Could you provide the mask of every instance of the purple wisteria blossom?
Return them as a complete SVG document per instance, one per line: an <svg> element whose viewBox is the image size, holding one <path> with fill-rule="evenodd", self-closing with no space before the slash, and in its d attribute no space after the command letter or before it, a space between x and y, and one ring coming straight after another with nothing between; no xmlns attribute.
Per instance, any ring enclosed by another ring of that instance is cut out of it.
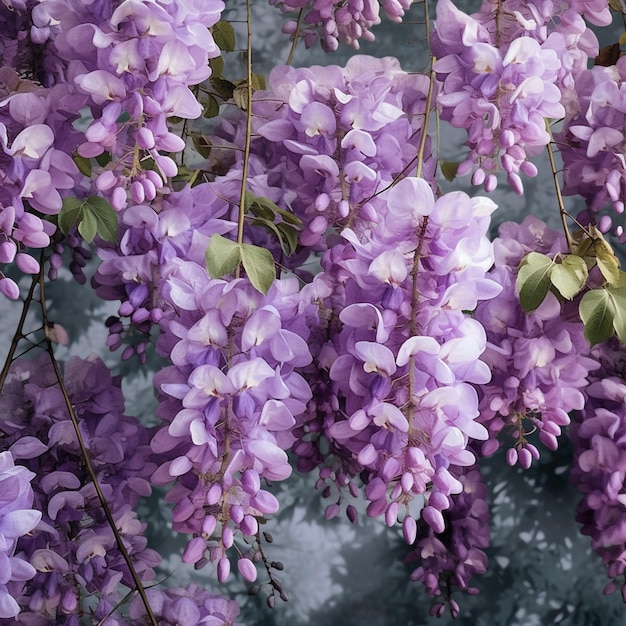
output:
<svg viewBox="0 0 626 626"><path fill-rule="evenodd" d="M34 530L41 520L42 515L40 511L33 509L33 490L30 483L36 475L23 466L13 464L14 460L10 451L0 452L0 572L0 618L15 618L21 609L15 598L21 585L35 576L36 571L21 552L15 554L18 539Z"/></svg>
<svg viewBox="0 0 626 626"><path fill-rule="evenodd" d="M376 38L370 29L381 22L380 13L382 9L387 18L395 22L400 22L414 0L349 0L340 3L335 0L270 0L270 4L279 8L286 13L304 11L299 36L303 38L308 49L319 39L324 50L328 52L336 51L341 41L359 50L359 40L371 42ZM295 37L297 28L297 20L289 19L282 28L283 32Z"/></svg>
<svg viewBox="0 0 626 626"><path fill-rule="evenodd" d="M592 549L599 555L606 566L610 581L603 592L608 595L618 589L626 603L626 490L624 486L626 477L626 448L625 444L626 426L624 411L626 399L626 385L624 381L624 361L622 349L616 342L612 341L595 349L594 353L602 368L592 373L587 391L587 402L582 410L576 413L569 434L574 447L574 461L571 472L571 480L582 494L582 499L577 508L576 520L582 525L581 533L590 537Z"/></svg>
<svg viewBox="0 0 626 626"><path fill-rule="evenodd" d="M80 614L89 615L91 609L83 605L83 598L93 596L96 608L101 601L112 608L123 596L122 589L134 586L129 570L120 552L93 485L86 472L74 429L47 354L43 354L34 361L17 360L13 364L0 398L0 407L5 418L0 428L4 443L14 458L24 465L25 479L35 475L39 478L33 485L34 500L30 500L41 513L30 513L33 523L32 532L17 539L17 552L28 565L19 570L14 582L6 581L8 590L22 610L20 620L26 623L49 624L78 624ZM161 558L148 547L143 533L145 526L133 510L139 498L150 493L149 477L154 469L146 430L136 419L123 415L123 401L119 379L114 379L100 359L84 360L74 357L66 364L64 374L69 395L80 423L81 432L111 512L141 579L148 582L154 578L153 568ZM29 505L29 495L16 494L19 506ZM34 569L33 576L23 577Z"/></svg>
<svg viewBox="0 0 626 626"><path fill-rule="evenodd" d="M588 58L597 55L598 45L596 37L586 26L582 16L564 3L524 2L513 0L496 3L486 0L477 14L466 15L449 0L440 0L437 5L437 16L431 42L432 51L438 59L434 69L443 84L438 101L442 118L467 131L469 153L458 169L459 175L472 173L472 184L483 184L488 192L497 186L496 172L503 169L512 188L519 194L524 193L520 174L536 176L538 168L528 159L541 152L550 140L545 119L561 119L570 106L574 81L586 68ZM596 23L606 23L608 12L605 6L602 15L596 15Z"/></svg>
<svg viewBox="0 0 626 626"><path fill-rule="evenodd" d="M500 227L500 237L494 241L495 266L490 275L502 285L503 291L496 299L478 305L474 317L483 324L487 334L487 348L482 358L493 373L492 379L479 387L480 407L480 421L489 429L490 438L482 445L482 454L489 455L496 451L501 443L497 438L501 434L507 438L507 462L527 468L540 456L537 447L527 439L537 430L539 440L550 449L556 450L562 429L570 423L569 412L583 409L589 373L598 368L597 361L591 357L576 307L569 303L560 304L550 292L540 307L531 314L526 314L520 304L515 281L520 260L531 250L552 256L567 249L564 237L534 217L527 217L521 224L505 223Z"/></svg>

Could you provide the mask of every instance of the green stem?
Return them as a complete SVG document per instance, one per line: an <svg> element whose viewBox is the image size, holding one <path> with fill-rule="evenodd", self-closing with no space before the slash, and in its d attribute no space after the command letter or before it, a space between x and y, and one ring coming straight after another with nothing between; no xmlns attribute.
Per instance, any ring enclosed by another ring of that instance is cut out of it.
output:
<svg viewBox="0 0 626 626"><path fill-rule="evenodd" d="M251 137L252 102L252 31L251 0L246 0L247 20L247 96L246 119L246 129L242 175L240 195L237 236L237 243L241 245L243 242L243 234L246 208L245 207L245 200Z"/></svg>
<svg viewBox="0 0 626 626"><path fill-rule="evenodd" d="M557 170L551 145L551 141L546 146L551 169L554 183L556 196L559 208L560 217L567 243L570 253L573 253L574 248L574 244L567 222L567 212L564 206L563 198L561 192L557 174Z"/></svg>
<svg viewBox="0 0 626 626"><path fill-rule="evenodd" d="M286 61L286 65L291 65L295 51L297 46L302 24L303 19L304 15L304 8L301 8L299 12L297 23L296 30L293 36L292 44Z"/></svg>

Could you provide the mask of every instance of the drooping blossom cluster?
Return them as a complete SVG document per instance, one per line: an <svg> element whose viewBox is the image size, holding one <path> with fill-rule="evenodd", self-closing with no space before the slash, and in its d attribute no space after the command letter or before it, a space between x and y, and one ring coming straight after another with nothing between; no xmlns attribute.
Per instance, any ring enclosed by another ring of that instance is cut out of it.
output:
<svg viewBox="0 0 626 626"><path fill-rule="evenodd" d="M431 606L431 615L441 616L448 605L453 619L458 616L460 609L458 602L452 596L452 592L457 589L471 594L477 593L478 589L468 586L473 575L486 573L487 567L487 557L484 551L489 545L488 504L486 500L487 489L477 465L459 471L457 477L462 485L462 491L453 497L451 508L445 512L446 529L445 533L437 533L421 519L418 525L418 539L412 552L407 558L407 562L418 562L419 566L411 573L411 579L423 583L428 594L438 600Z"/></svg>
<svg viewBox="0 0 626 626"><path fill-rule="evenodd" d="M299 36L303 38L308 49L319 39L324 50L328 52L336 51L341 41L359 50L359 39L371 42L376 38L370 29L381 22L380 11L381 7L387 18L395 22L400 22L408 9L415 0L348 0L341 2L334 0L270 0L270 5L276 6L285 13L302 13ZM295 38L298 28L298 20L290 19L283 26L283 32Z"/></svg>
<svg viewBox="0 0 626 626"><path fill-rule="evenodd" d="M278 190L281 206L290 210L303 222L298 243L309 250L325 250L325 230L348 225L357 218L366 219L376 211L370 199L391 185L395 178L415 168L426 107L429 80L423 75L411 75L402 70L397 60L390 57L380 59L363 55L351 57L344 68L336 66L300 68L280 66L273 69L268 80L269 90L255 93L253 127L255 138L252 143L250 164L253 174L264 173L267 197L273 198ZM230 122L226 119L215 134L239 146L244 126L239 118ZM424 173L430 180L434 175L435 163L430 153L430 141L426 142ZM235 177L241 166L239 156L229 175ZM255 193L260 196L262 179L257 175ZM286 258L280 260L293 268L294 260ZM295 257L295 263L301 263L301 257Z"/></svg>
<svg viewBox="0 0 626 626"><path fill-rule="evenodd" d="M129 570L120 552L93 485L86 471L74 428L47 354L43 354L34 361L15 360L0 399L0 406L4 418L0 428L4 447L8 448L15 459L39 478L33 485L35 508L42 512L42 518L34 531L18 540L17 550L37 573L25 585L19 575L6 586L22 609L20 620L37 620L41 624L78 624L80 614L88 609L81 604L89 595L112 609L123 596L121 586L135 588ZM68 393L80 423L81 432L99 482L140 579L148 582L154 578L153 567L161 560L157 554L146 547L145 526L133 510L139 498L150 493L149 478L155 466L150 460L149 436L147 431L136 419L124 415L120 380L113 378L101 359L84 360L74 357L67 362L64 373Z"/></svg>
<svg viewBox="0 0 626 626"><path fill-rule="evenodd" d="M256 94L254 130L260 136L252 141L251 169L266 171L269 186L283 190L282 201L303 222L300 244L325 252L321 260L322 270L304 290L305 300L317 303L321 311L309 344L314 362L305 372L314 394L306 413L296 420L294 452L299 456L298 469L309 471L321 465L319 485L329 497L334 483L341 490L338 500L328 505L326 515L331 518L340 511L345 486L355 498L363 481L370 516L384 515L389 526L402 517L405 535L410 543L416 538L416 519L408 507L414 498L428 499L423 515L438 533L444 530L443 513L463 487L450 470L474 464L476 458L468 449L470 438L486 439L487 430L476 422L479 401L471 383L487 382L491 373L479 358L486 346L483 327L463 312L474 309L478 300L493 298L501 288L486 275L494 260L486 234L494 204L485 198L473 199L462 193L447 194L436 201L430 183L407 175L417 170L419 160L428 179L434 174L428 141L419 154L420 135L427 104L428 81L404 74L394 60L354 57L345 68L276 68L270 76L269 91ZM236 125L223 124L217 134L236 143L241 131ZM354 522L356 510L348 504L346 513ZM330 452L321 452L327 440Z"/></svg>
<svg viewBox="0 0 626 626"><path fill-rule="evenodd" d="M177 171L177 166L167 154L184 150L185 142L168 127L168 118L192 119L201 115L201 107L189 88L207 79L212 74L207 60L220 54L209 30L220 18L224 5L221 0L209 2L164 2L154 1L86 3L75 0L45 0L34 18L36 26L45 26L49 37L45 67L47 81L66 81L74 92L81 95L93 119L86 130L84 140L78 147L78 154L88 159L105 154L109 162L100 167L93 161L91 177L96 190L105 195L118 210L126 204L128 190L135 203L154 200L157 192Z"/></svg>
<svg viewBox="0 0 626 626"><path fill-rule="evenodd" d="M483 184L488 192L498 185L495 173L500 170L506 172L509 184L519 195L524 191L520 173L536 177L537 167L528 159L541 152L550 140L545 119L561 119L568 109L575 79L587 66L587 59L598 54L598 42L592 31L588 29L580 13L562 3L506 1L496 3L486 0L478 14L466 15L449 0L440 0L437 5L437 18L431 41L433 53L437 58L435 69L439 78L443 81L441 95L438 99L442 117L453 126L466 129L469 152L457 171L459 175L472 173L472 184ZM605 4L601 13L594 13L595 23L610 23L610 14Z"/></svg>
<svg viewBox="0 0 626 626"><path fill-rule="evenodd" d="M482 357L492 372L492 380L480 386L480 421L489 429L490 439L483 444L482 453L489 456L504 442L497 439L502 433L507 449L507 460L510 465L518 464L527 469L534 459L539 459L539 450L527 437L536 431L541 442L551 450L557 449L562 428L570 423L569 412L584 408L588 374L598 367L596 360L590 357L589 349L576 308L568 303L561 304L551 292L538 309L528 315L522 309L516 287L517 270L522 258L532 250L552 257L566 250L565 237L530 215L519 225L508 221L500 227L500 237L494 241L495 267L489 275L504 288L496 300L478 304L474 317L483 324L487 334L487 349Z"/></svg>
<svg viewBox="0 0 626 626"><path fill-rule="evenodd" d="M580 75L576 82L576 99L568 111L562 130L558 137L563 164L564 193L581 195L587 205L587 213L581 217L585 223L597 223L602 233L612 229L622 244L626 241L623 222L624 202L626 190L626 164L624 160L626 145L624 126L626 111L626 101L624 83L626 76L626 61L621 57L613 67L596 66ZM610 205L618 215L617 219L607 214L600 216L598 212Z"/></svg>
<svg viewBox="0 0 626 626"><path fill-rule="evenodd" d="M228 234L236 229L236 224L227 220L229 205L213 192L207 183L192 188L186 185L181 191L160 196L150 204L131 205L119 213L119 243L115 245L100 244L98 253L102 261L92 281L97 294L105 300L121 300L118 316L108 320L109 336L107 343L111 349L120 348L130 326L142 336L149 337L151 326L159 322L168 306L159 291L170 270L171 261L180 258L203 266L205 252L212 234ZM145 360L145 340L124 349L123 358L127 358L136 352L141 360Z"/></svg>
<svg viewBox="0 0 626 626"><path fill-rule="evenodd" d="M485 439L488 433L478 422L478 398L471 384L489 381L490 371L479 358L486 346L483 326L462 312L475 308L477 300L493 298L501 288L485 276L493 261L491 246L485 236L494 204L485 198L471 199L463 193L449 193L436 200L426 180L406 177L376 200L376 221L356 221L354 228L342 230L343 241L327 251L322 260L323 271L312 284L332 318L326 331L329 337L317 356L320 369L330 379L326 394L332 393L330 411L315 418L323 420L321 428L341 466L341 474L351 479L357 476L364 482L369 516L382 516L392 526L404 510L405 533L410 543L416 537L409 506L414 498L427 498L422 515L438 533L444 530L443 512L451 505L450 497L462 487L450 470L474 464L476 456L467 449L470 439ZM294 449L305 456L315 452L315 439ZM337 478L337 469L329 478Z"/></svg>
<svg viewBox="0 0 626 626"><path fill-rule="evenodd" d="M582 494L582 499L577 508L576 519L582 525L581 532L591 538L592 549L601 557L611 581L605 588L604 593L609 594L619 589L626 603L626 444L626 390L623 348L615 340L594 349L594 355L601 365L600 369L593 372L590 377L590 383L586 390L587 400L582 410L576 413L569 432L574 448L574 459L571 471L571 480Z"/></svg>
<svg viewBox="0 0 626 626"><path fill-rule="evenodd" d="M154 376L161 403L156 412L164 423L150 445L156 453L166 454L169 460L160 466L152 480L157 484L176 483L165 498L175 504L172 515L174 530L194 534L183 555L184 561L202 564L216 560L219 581L223 581L229 576L230 562L227 554L238 533L253 539L258 533L258 518L278 511L278 501L263 485L262 480L277 481L286 479L292 472L286 452L294 441L291 430L311 397L309 385L295 370L310 364L311 356L306 340L308 335L306 307L302 308L296 278L276 280L265 297L245 279L211 279L204 268L193 262L178 260L163 289L164 297L176 308L177 314L161 324L164 332L159 341L159 349L174 363ZM239 553L238 567L243 577L251 581L257 577L252 555Z"/></svg>
<svg viewBox="0 0 626 626"><path fill-rule="evenodd" d="M33 531L40 521L42 516L41 512L33 508L34 497L31 482L37 475L20 465L15 465L11 451L2 451L0 455L0 572L0 619L15 618L21 609L9 589L9 585L14 591L34 576L37 572L21 552L16 554L17 539Z"/></svg>
<svg viewBox="0 0 626 626"><path fill-rule="evenodd" d="M0 174L3 182L0 188L0 267L15 264L20 271L26 274L37 274L40 268L39 261L29 253L29 249L42 249L48 247L57 227L43 217L57 215L61 209L63 196L76 186L81 177L77 167L65 150L72 134L69 130L69 138L64 136L64 116L70 103L66 98L58 97L66 92L60 87L60 94L53 89L43 88L33 81L20 78L12 67L0 66ZM19 289L15 281L0 270L0 293L14 300L19 296Z"/></svg>

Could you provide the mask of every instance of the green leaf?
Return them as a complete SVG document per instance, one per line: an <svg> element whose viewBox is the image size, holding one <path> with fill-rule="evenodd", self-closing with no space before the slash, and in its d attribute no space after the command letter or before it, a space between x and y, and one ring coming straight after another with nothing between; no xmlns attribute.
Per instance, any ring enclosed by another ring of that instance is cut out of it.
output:
<svg viewBox="0 0 626 626"><path fill-rule="evenodd" d="M218 56L210 59L209 62L212 72L212 76L218 77L222 77L224 68L224 60L222 56Z"/></svg>
<svg viewBox="0 0 626 626"><path fill-rule="evenodd" d="M96 162L102 167L106 167L111 161L112 160L111 155L109 152L103 152L103 153L95 157Z"/></svg>
<svg viewBox="0 0 626 626"><path fill-rule="evenodd" d="M208 119L218 116L220 111L218 102L214 96L208 94L207 101L204 106L203 116Z"/></svg>
<svg viewBox="0 0 626 626"><path fill-rule="evenodd" d="M271 253L267 249L245 243L241 245L241 259L245 271L252 285L261 293L266 294L276 278L275 265L274 259Z"/></svg>
<svg viewBox="0 0 626 626"><path fill-rule="evenodd" d="M613 335L613 326L615 314L615 306L612 298L606 289L602 288L588 291L581 300L579 308L579 313L584 325L584 334L591 346L606 340Z"/></svg>
<svg viewBox="0 0 626 626"><path fill-rule="evenodd" d="M96 231L98 236L105 241L116 242L118 234L118 219L117 214L109 202L102 197L94 195L89 197L86 202L89 210L85 213L91 213L96 221Z"/></svg>
<svg viewBox="0 0 626 626"><path fill-rule="evenodd" d="M196 150L203 158L208 159L211 152L212 146L209 142L205 136L197 133L192 133L192 141L194 146Z"/></svg>
<svg viewBox="0 0 626 626"><path fill-rule="evenodd" d="M605 288L609 294L613 302L613 314L614 312L613 326L618 337L621 343L626 343L626 273L619 271L619 279L615 285L610 285Z"/></svg>
<svg viewBox="0 0 626 626"><path fill-rule="evenodd" d="M232 98L234 91L236 87L232 82L217 76L211 76L210 81L211 85L217 94L219 96L224 100L228 100Z"/></svg>
<svg viewBox="0 0 626 626"><path fill-rule="evenodd" d="M251 83L254 91L261 90L266 90L266 84L265 75L259 74L253 72L251 78Z"/></svg>
<svg viewBox="0 0 626 626"><path fill-rule="evenodd" d="M579 293L584 286L586 282L588 275L587 265L581 257L573 255L568 255L563 260L561 264L556 264L550 275L550 280L564 298L570 300Z"/></svg>
<svg viewBox="0 0 626 626"><path fill-rule="evenodd" d="M618 258L615 256L611 247L604 239L598 239L595 243L596 259L599 268L606 281L610 284L616 284L619 279L620 274L619 267L620 263Z"/></svg>
<svg viewBox="0 0 626 626"><path fill-rule="evenodd" d="M456 162L441 161L440 164L440 168L443 175L449 182L453 181L457 174L458 168L460 164Z"/></svg>
<svg viewBox="0 0 626 626"><path fill-rule="evenodd" d="M246 191L245 205L247 210L251 210L254 214L267 219L273 219L278 214L284 221L297 227L302 227L302 221L295 215L291 212L282 209L272 201L265 197L255 196L251 191Z"/></svg>
<svg viewBox="0 0 626 626"><path fill-rule="evenodd" d="M549 290L551 284L550 277L551 273L556 265L553 260L546 256L535 252L531 252L521 262L517 280L517 288L519 293L521 305L528 314L538 308L543 301Z"/></svg>
<svg viewBox="0 0 626 626"><path fill-rule="evenodd" d="M220 21L213 26L212 31L213 39L221 51L232 51L235 49L236 41L234 30L230 22L226 21Z"/></svg>
<svg viewBox="0 0 626 626"><path fill-rule="evenodd" d="M233 99L237 107L244 111L247 111L248 103L248 87L247 83L236 87L233 92Z"/></svg>
<svg viewBox="0 0 626 626"><path fill-rule="evenodd" d="M68 197L63 199L62 207L58 217L58 222L61 232L66 235L73 227L81 221L83 213L84 201L73 197Z"/></svg>
<svg viewBox="0 0 626 626"><path fill-rule="evenodd" d="M84 157L80 155L76 154L73 159L81 173L88 177L91 177L92 171L91 163L90 159Z"/></svg>
<svg viewBox="0 0 626 626"><path fill-rule="evenodd" d="M290 225L281 222L277 227L281 234L280 240L281 246L286 255L289 256L295 252L298 244L299 234L299 230Z"/></svg>
<svg viewBox="0 0 626 626"><path fill-rule="evenodd" d="M97 233L98 224L95 215L88 209L86 203L84 206L82 217L78 226L78 231L84 240L88 243L92 243Z"/></svg>
<svg viewBox="0 0 626 626"><path fill-rule="evenodd" d="M234 273L242 258L242 250L239 244L218 234L214 234L210 239L208 247L205 256L207 270L212 278L217 278Z"/></svg>

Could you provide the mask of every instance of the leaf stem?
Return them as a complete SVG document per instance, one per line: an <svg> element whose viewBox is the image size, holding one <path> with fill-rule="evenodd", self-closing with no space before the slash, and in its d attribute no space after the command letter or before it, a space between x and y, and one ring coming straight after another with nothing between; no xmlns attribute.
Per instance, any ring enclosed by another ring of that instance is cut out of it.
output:
<svg viewBox="0 0 626 626"><path fill-rule="evenodd" d="M291 65L295 51L297 46L302 24L303 19L304 15L304 8L301 8L298 15L298 18L295 32L294 33L291 47L286 61L286 65Z"/></svg>
<svg viewBox="0 0 626 626"><path fill-rule="evenodd" d="M247 181L250 150L251 136L252 104L252 29L251 0L246 0L247 22L247 94L246 121L246 128L242 174L240 193L238 218L237 243L242 245L246 206L245 203L246 187Z"/></svg>
<svg viewBox="0 0 626 626"><path fill-rule="evenodd" d="M559 209L560 217L567 243L570 254L574 252L574 243L567 224L567 218L568 214L565 208L561 192L557 174L557 170L551 144L549 141L546 147L551 169L554 183L556 196Z"/></svg>

